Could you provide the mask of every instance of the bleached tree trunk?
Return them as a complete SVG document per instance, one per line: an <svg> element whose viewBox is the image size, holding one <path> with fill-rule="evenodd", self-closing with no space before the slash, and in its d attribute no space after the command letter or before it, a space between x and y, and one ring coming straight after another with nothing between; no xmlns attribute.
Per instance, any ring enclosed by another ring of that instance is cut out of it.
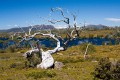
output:
<svg viewBox="0 0 120 80"><path fill-rule="evenodd" d="M87 54L90 43L88 43L84 54L84 59L88 58L87 57Z"/></svg>
<svg viewBox="0 0 120 80"><path fill-rule="evenodd" d="M44 36L48 36L52 38L57 41L57 46L52 50L43 51L42 48L38 47L34 49L32 49L26 52L26 54L25 52L23 56L27 58L28 55L32 55L34 53L40 52L39 53L41 57L40 57L42 61L41 62L41 63L37 65L37 68L47 69L48 68L52 66L53 66L54 62L54 60L51 54L52 54L59 51L64 50L64 48L60 46L60 42L59 39L56 38L54 34L48 34L38 33ZM37 33L36 32L36 34L37 34Z"/></svg>

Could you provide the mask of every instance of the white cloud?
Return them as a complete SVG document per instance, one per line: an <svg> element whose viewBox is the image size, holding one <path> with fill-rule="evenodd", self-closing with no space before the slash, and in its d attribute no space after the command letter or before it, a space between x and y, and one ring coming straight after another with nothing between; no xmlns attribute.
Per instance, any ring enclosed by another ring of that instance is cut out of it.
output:
<svg viewBox="0 0 120 80"><path fill-rule="evenodd" d="M120 22L120 18L106 18L104 19L110 21L115 22Z"/></svg>
<svg viewBox="0 0 120 80"><path fill-rule="evenodd" d="M90 25L92 23L85 23L85 25Z"/></svg>
<svg viewBox="0 0 120 80"><path fill-rule="evenodd" d="M13 26L11 25L6 25L9 26Z"/></svg>
<svg viewBox="0 0 120 80"><path fill-rule="evenodd" d="M67 28L67 25L55 25L55 28L61 29L62 28Z"/></svg>

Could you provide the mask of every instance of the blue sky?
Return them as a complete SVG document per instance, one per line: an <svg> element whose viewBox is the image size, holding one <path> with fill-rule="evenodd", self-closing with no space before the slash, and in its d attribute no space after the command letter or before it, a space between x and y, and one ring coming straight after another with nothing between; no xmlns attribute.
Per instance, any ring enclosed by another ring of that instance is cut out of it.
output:
<svg viewBox="0 0 120 80"><path fill-rule="evenodd" d="M79 9L79 11L77 19L77 23L81 25L82 25L85 19L87 25L88 24L102 24L112 26L120 26L120 0L0 0L0 29L6 29L11 28L16 26L13 25L18 25L23 27L27 26L31 24L33 25L38 24L51 24L46 21L40 18L41 17L48 18L47 16L49 15L51 7L52 8L60 7L62 8L66 11L68 10L70 12L78 12ZM52 16L53 19L59 19L62 17L57 13L53 13ZM59 24L54 25L56 26L61 25L61 26L66 24L61 23ZM68 16L72 19L72 15L71 17L70 14L65 14ZM72 24L72 21L71 22Z"/></svg>

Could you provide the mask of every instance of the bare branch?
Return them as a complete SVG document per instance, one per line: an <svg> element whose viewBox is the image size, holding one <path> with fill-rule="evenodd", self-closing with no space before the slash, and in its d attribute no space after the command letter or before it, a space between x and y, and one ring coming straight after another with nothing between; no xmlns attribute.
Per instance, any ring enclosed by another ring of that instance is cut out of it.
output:
<svg viewBox="0 0 120 80"><path fill-rule="evenodd" d="M52 12L59 11L61 12L61 14L65 20L60 20L56 21L55 19L55 22L63 22L67 24L71 23L70 22L70 19L64 15L63 9L58 7L56 8L51 8L51 10Z"/></svg>
<svg viewBox="0 0 120 80"><path fill-rule="evenodd" d="M72 13L70 14L73 16L74 22L74 27L77 37L79 37L79 31L77 29L77 25L76 21L77 15L76 15Z"/></svg>
<svg viewBox="0 0 120 80"><path fill-rule="evenodd" d="M29 27L29 35L31 35L31 32L33 28L32 24L30 29Z"/></svg>
<svg viewBox="0 0 120 80"><path fill-rule="evenodd" d="M60 22L65 22L65 20L49 20L47 21L53 24Z"/></svg>

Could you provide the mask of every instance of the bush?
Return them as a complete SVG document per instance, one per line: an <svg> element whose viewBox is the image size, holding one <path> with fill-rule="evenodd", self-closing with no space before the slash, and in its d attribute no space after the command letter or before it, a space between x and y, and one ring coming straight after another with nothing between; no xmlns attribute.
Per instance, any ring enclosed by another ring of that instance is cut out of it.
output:
<svg viewBox="0 0 120 80"><path fill-rule="evenodd" d="M120 60L118 61L117 61L116 65L112 67L111 72L111 76L113 80L119 80L120 78Z"/></svg>
<svg viewBox="0 0 120 80"><path fill-rule="evenodd" d="M7 52L14 53L16 48L13 44L12 46L9 46L6 50Z"/></svg>
<svg viewBox="0 0 120 80"><path fill-rule="evenodd" d="M97 38L102 38L104 36L102 35L97 35Z"/></svg>
<svg viewBox="0 0 120 80"><path fill-rule="evenodd" d="M115 41L115 45L118 45L119 44L119 40L116 39Z"/></svg>
<svg viewBox="0 0 120 80"><path fill-rule="evenodd" d="M10 68L16 68L17 65L15 63L11 63L13 64L10 64Z"/></svg>
<svg viewBox="0 0 120 80"><path fill-rule="evenodd" d="M93 34L89 34L89 38L94 38L94 35Z"/></svg>
<svg viewBox="0 0 120 80"><path fill-rule="evenodd" d="M36 67L37 64L40 64L41 61L39 57L39 53L35 54L34 53L30 55L27 55L27 60L28 60L26 64L28 64L26 66L32 67Z"/></svg>
<svg viewBox="0 0 120 80"><path fill-rule="evenodd" d="M93 71L94 79L94 80L98 79L107 80L119 80L120 78L120 61L116 61L118 62L115 64L114 64L111 62L110 62L109 58L101 58L103 59L99 59L101 60L99 61L97 66L96 67L94 73Z"/></svg>
<svg viewBox="0 0 120 80"><path fill-rule="evenodd" d="M33 77L35 79L42 78L46 78L44 77L49 78L51 78L56 76L56 73L52 71L43 71L39 72L32 72L26 75L28 77Z"/></svg>
<svg viewBox="0 0 120 80"><path fill-rule="evenodd" d="M0 53L5 53L7 51L3 50L0 50Z"/></svg>

